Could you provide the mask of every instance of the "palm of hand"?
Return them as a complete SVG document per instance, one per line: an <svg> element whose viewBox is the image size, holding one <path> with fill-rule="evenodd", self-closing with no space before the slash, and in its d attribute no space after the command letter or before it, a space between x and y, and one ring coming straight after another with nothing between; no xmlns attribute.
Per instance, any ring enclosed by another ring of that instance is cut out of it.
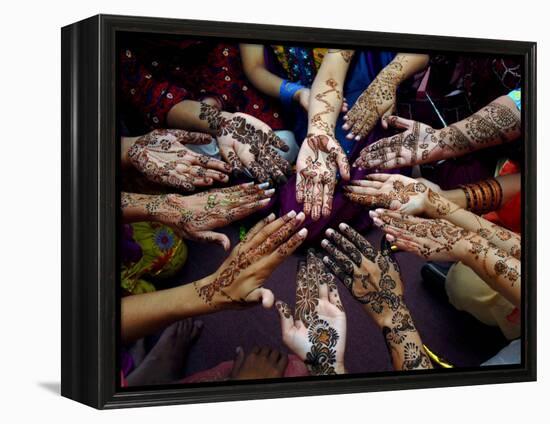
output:
<svg viewBox="0 0 550 424"><path fill-rule="evenodd" d="M250 170L254 177L260 181L269 181L271 177L278 179L284 178L284 174L290 172L290 165L279 155L275 149L287 151L288 147L268 126L259 120L249 115L241 113L234 113L231 118L223 121L219 129L218 142L222 154L234 168L242 170L243 166Z"/></svg>
<svg viewBox="0 0 550 424"><path fill-rule="evenodd" d="M337 141L332 137L324 135L311 135L307 137L300 150L297 161L297 175L296 198L299 203L304 203L304 212L311 215L314 220L318 219L321 215L325 216L329 216L332 209L332 202L334 190L336 183L336 175L339 158L345 158L345 154ZM348 169L345 171L349 173L349 165L345 165ZM347 159L340 160L347 164Z"/></svg>
<svg viewBox="0 0 550 424"><path fill-rule="evenodd" d="M204 144L210 142L210 136L206 134L192 133L182 130L164 130L155 130L137 139L128 152L128 156L133 165L150 180L157 183L164 184L190 191L194 190L195 184L204 185L204 179L207 175L206 165L210 162L217 165L217 169L228 172L222 164L207 157L196 153L187 148L183 144ZM223 181L224 174L214 171L208 175Z"/></svg>

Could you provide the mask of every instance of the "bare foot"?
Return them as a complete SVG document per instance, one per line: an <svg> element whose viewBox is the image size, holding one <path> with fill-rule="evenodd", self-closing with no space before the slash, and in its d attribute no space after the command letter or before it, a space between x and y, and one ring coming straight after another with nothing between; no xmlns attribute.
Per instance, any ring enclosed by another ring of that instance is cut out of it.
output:
<svg viewBox="0 0 550 424"><path fill-rule="evenodd" d="M261 348L256 346L252 350L245 358L243 349L240 347L237 348L237 355L231 373L230 378L237 380L243 380L267 378L278 378L282 377L288 362L288 356L274 349L266 347Z"/></svg>
<svg viewBox="0 0 550 424"><path fill-rule="evenodd" d="M174 383L182 378L185 356L190 346L196 339L200 333L203 324L202 321L194 321L189 318L173 324L165 329L160 338L138 367L128 375L127 380L128 386L136 386Z"/></svg>

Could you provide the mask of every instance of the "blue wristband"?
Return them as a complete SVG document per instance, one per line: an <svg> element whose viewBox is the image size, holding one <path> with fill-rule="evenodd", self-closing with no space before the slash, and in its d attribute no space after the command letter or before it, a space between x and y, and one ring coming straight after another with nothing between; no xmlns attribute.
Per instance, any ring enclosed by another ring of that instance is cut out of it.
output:
<svg viewBox="0 0 550 424"><path fill-rule="evenodd" d="M301 84L297 83L290 82L284 79L281 84L280 89L279 96L280 94L280 99L284 106L288 108L291 106L293 99L294 94L301 89L304 88Z"/></svg>

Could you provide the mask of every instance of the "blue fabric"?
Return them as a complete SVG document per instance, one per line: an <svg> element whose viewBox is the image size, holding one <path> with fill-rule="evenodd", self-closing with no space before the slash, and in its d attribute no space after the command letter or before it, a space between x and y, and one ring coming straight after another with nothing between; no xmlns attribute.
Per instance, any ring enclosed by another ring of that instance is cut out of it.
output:
<svg viewBox="0 0 550 424"><path fill-rule="evenodd" d="M509 97L513 100L516 105L517 109L521 111L521 90L519 89L515 89L517 90L512 90L512 91L508 93L508 97Z"/></svg>
<svg viewBox="0 0 550 424"><path fill-rule="evenodd" d="M280 87L279 94L280 100L286 108L290 108L293 102L293 97L295 93L304 87L298 83L290 82L287 80L283 80Z"/></svg>

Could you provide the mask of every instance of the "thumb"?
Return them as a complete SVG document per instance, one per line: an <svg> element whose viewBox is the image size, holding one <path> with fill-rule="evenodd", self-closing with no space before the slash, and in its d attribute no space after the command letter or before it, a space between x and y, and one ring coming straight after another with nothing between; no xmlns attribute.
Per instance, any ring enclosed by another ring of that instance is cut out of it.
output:
<svg viewBox="0 0 550 424"><path fill-rule="evenodd" d="M409 129L413 126L414 122L414 121L410 120L394 115L388 115L384 120L387 124L388 129L390 127L406 130Z"/></svg>
<svg viewBox="0 0 550 424"><path fill-rule="evenodd" d="M337 161L341 177L346 181L350 179L350 166L346 155L342 150L337 156Z"/></svg>
<svg viewBox="0 0 550 424"><path fill-rule="evenodd" d="M271 290L261 287L255 289L251 292L245 298L246 302L261 302L263 307L267 309L271 308L275 301L273 293Z"/></svg>
<svg viewBox="0 0 550 424"><path fill-rule="evenodd" d="M388 129L388 118L392 116L395 112L396 110L395 103L396 102L392 103L391 107L384 112L381 117L381 122L382 126L384 129Z"/></svg>
<svg viewBox="0 0 550 424"><path fill-rule="evenodd" d="M294 325L294 322L291 309L285 302L278 300L275 304L281 320L281 328L283 336L291 330Z"/></svg>
<svg viewBox="0 0 550 424"><path fill-rule="evenodd" d="M193 238L198 241L209 242L213 242L219 244L223 247L226 252L231 248L231 243L228 237L224 234L216 232L210 231L202 231L193 234Z"/></svg>

